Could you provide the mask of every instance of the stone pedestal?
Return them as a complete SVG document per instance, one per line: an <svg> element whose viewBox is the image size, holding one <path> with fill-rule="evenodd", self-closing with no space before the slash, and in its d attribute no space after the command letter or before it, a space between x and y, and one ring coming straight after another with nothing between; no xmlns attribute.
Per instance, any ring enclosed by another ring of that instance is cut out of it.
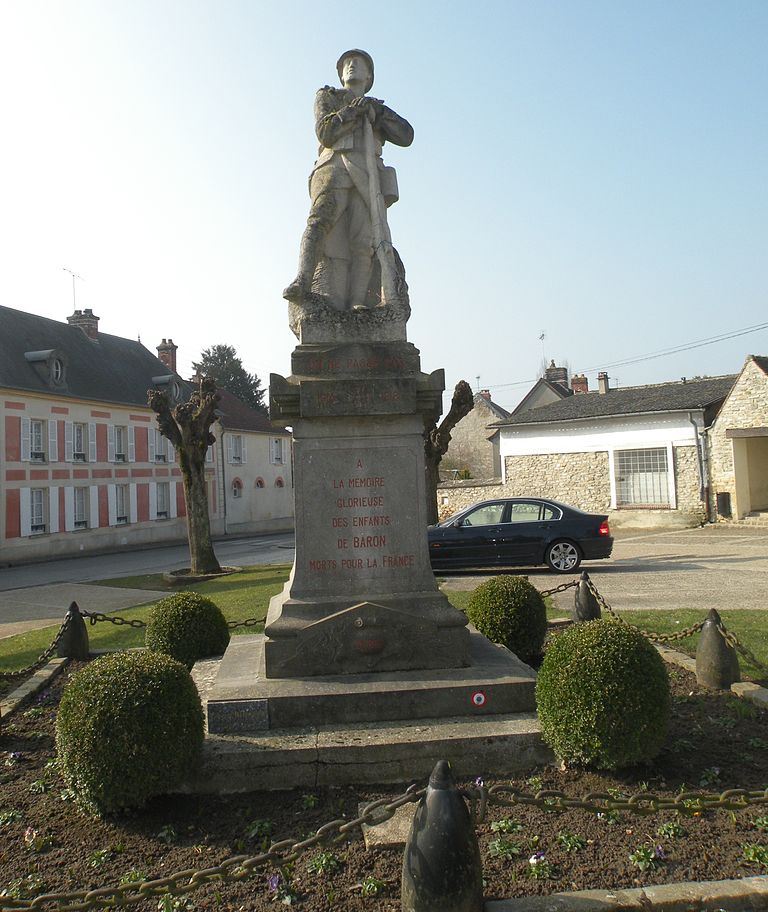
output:
<svg viewBox="0 0 768 912"><path fill-rule="evenodd" d="M291 377L270 377L271 417L293 427L296 498L296 556L291 576L283 592L272 600L267 617L265 651L267 678L460 667L469 665L469 636L464 615L453 608L437 587L430 567L427 543L423 431L425 422L440 415L444 373L422 374L417 348L404 341L366 342L302 343L293 352Z"/></svg>

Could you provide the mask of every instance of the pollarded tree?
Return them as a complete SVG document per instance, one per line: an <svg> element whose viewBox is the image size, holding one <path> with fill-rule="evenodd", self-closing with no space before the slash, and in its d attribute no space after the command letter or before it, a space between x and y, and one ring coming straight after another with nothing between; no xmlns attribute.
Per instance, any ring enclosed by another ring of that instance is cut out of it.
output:
<svg viewBox="0 0 768 912"><path fill-rule="evenodd" d="M218 387L227 390L252 408L265 414L267 410L263 400L265 392L258 377L246 371L234 347L230 345L218 344L205 349L201 354L201 362L193 362L193 368L199 375L212 378Z"/></svg>
<svg viewBox="0 0 768 912"><path fill-rule="evenodd" d="M452 430L474 408L474 398L469 384L462 380L455 386L449 411L438 426L434 424L425 428L424 436L425 444L425 461L427 510L428 524L438 523L437 489L439 482L439 465L449 446Z"/></svg>
<svg viewBox="0 0 768 912"><path fill-rule="evenodd" d="M166 391L154 389L148 391L148 404L157 416L157 423L162 435L168 439L177 451L182 475L187 514L187 527L191 566L190 574L218 573L221 569L214 552L211 539L205 470L207 449L217 440L209 430L216 418L215 410L219 399L214 380L210 378L202 378L188 401L172 406Z"/></svg>

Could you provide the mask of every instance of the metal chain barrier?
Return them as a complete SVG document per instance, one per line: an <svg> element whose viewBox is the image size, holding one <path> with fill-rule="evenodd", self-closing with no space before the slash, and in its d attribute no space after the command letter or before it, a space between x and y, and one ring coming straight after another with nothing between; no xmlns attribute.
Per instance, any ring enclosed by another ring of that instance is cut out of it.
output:
<svg viewBox="0 0 768 912"><path fill-rule="evenodd" d="M264 624L265 620L264 618L251 618L238 622L235 621L227 622L227 627L231 630L233 630L241 627L246 628Z"/></svg>
<svg viewBox="0 0 768 912"><path fill-rule="evenodd" d="M716 626L718 630L727 643L743 656L746 662L759 669L768 672L768 666L759 661L751 651L739 641L735 634L727 630L722 622Z"/></svg>
<svg viewBox="0 0 768 912"><path fill-rule="evenodd" d="M603 609L615 620L639 632L652 641L660 643L666 643L681 640L689 637L700 631L706 622L702 621L680 631L672 634L660 634L654 633L644 630L636 625L630 623L620 616L600 593L590 578L585 581L590 591Z"/></svg>
<svg viewBox="0 0 768 912"><path fill-rule="evenodd" d="M69 627L71 620L71 615L68 614L51 644L32 664L20 670L11 672L6 672L0 671L0 680L13 680L30 675L46 664L57 649L60 641Z"/></svg>
<svg viewBox="0 0 768 912"><path fill-rule="evenodd" d="M321 845L333 845L342 842L351 832L361 829L363 825L376 826L386 822L404 805L418 802L426 792L426 788L417 789L415 783L398 797L391 800L384 798L368 804L361 815L348 821L342 818L325 823L309 838L299 841L289 839L273 843L267 851L253 856L242 855L232 856L218 865L200 870L186 869L155 880L144 880L95 889L42 894L30 900L18 900L0 897L2 910L39 909L53 906L57 912L69 912L131 905L146 899L162 897L167 895L181 896L214 882L238 882L246 880L258 870L269 866L282 867L291 863L310 850Z"/></svg>
<svg viewBox="0 0 768 912"><path fill-rule="evenodd" d="M232 856L220 864L199 870L185 869L162 878L126 883L95 889L42 894L32 899L14 899L2 897L2 910L42 909L51 906L58 912L67 912L133 905L146 899L185 895L214 882L242 882L269 865L281 869L317 846L337 844L364 825L373 827L390 820L401 806L419 802L427 790L413 784L401 795L391 800L384 798L368 804L361 815L351 820L340 818L321 825L312 836L300 841L284 840L272 844L267 851L251 856L242 855ZM479 780L475 786L460 792L472 802L473 818L482 822L487 804L503 807L532 806L551 812L578 809L597 814L624 812L645 816L670 810L687 816L715 810L739 811L751 807L768 805L768 789L729 789L719 793L682 792L672 798L664 798L649 792L617 797L605 792L592 792L580 797L572 797L561 791L541 790L534 794L500 783L488 788ZM481 804L475 817L475 801Z"/></svg>
<svg viewBox="0 0 768 912"><path fill-rule="evenodd" d="M108 622L118 626L124 625L139 629L147 626L146 622L136 619L128 620L115 615L115 617L98 612L90 612L84 609L80 609L81 616L88 619L92 626L98 622ZM232 630L242 627L244 628L256 626L264 623L264 618L251 618L241 621L235 621L227 622L228 629Z"/></svg>
<svg viewBox="0 0 768 912"><path fill-rule="evenodd" d="M569 797L564 791L542 790L535 794L523 792L511 786L498 784L487 789L487 799L490 804L508 807L523 805L538 807L550 811L562 811L576 809L602 814L612 811L627 812L645 816L664 811L674 811L687 816L709 810L720 810L737 811L753 806L768 805L768 787L762 790L730 789L718 793L682 792L672 798L664 798L649 792L642 792L636 795L618 798L604 792L591 792L580 798Z"/></svg>
<svg viewBox="0 0 768 912"><path fill-rule="evenodd" d="M98 622L109 622L116 626L128 626L139 629L147 626L146 622L136 619L128 619L110 616L99 612L90 612L84 609L79 608L81 616L88 619L91 625L95 625Z"/></svg>
<svg viewBox="0 0 768 912"><path fill-rule="evenodd" d="M580 581L578 579L570 582L562 584L552 589L540 591L540 596L545 597L550 596L578 586Z"/></svg>

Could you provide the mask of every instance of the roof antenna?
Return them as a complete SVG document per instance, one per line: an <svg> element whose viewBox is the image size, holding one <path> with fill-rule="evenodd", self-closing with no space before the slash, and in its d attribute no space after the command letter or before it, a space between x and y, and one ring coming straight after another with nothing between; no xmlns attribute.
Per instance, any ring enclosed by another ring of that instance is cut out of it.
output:
<svg viewBox="0 0 768 912"><path fill-rule="evenodd" d="M75 273L70 269L66 267L62 267L62 270L68 272L72 277L73 299L73 309L76 310L76 280L84 281L83 277Z"/></svg>
<svg viewBox="0 0 768 912"><path fill-rule="evenodd" d="M482 375L476 375L477 389L478 393L480 390L480 376Z"/></svg>

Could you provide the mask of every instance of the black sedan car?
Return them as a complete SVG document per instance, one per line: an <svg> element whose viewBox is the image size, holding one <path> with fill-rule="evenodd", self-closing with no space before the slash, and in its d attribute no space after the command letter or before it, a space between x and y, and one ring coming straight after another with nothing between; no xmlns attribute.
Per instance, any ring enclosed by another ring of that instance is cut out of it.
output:
<svg viewBox="0 0 768 912"><path fill-rule="evenodd" d="M533 498L516 498L484 501L458 512L442 522L427 529L431 565L434 571L547 564L556 573L570 573L576 571L582 560L606 558L612 553L613 541L606 515L590 514L555 501Z"/></svg>

